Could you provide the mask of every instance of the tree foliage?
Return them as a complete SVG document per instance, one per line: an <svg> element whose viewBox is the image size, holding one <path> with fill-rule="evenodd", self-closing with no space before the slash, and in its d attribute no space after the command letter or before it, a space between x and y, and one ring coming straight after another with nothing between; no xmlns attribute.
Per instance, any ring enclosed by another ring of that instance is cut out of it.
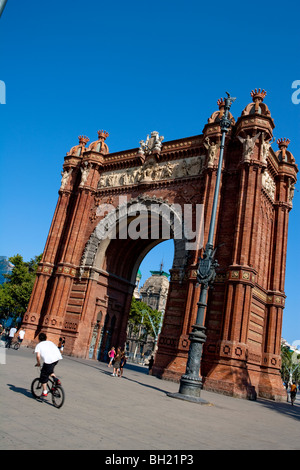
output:
<svg viewBox="0 0 300 470"><path fill-rule="evenodd" d="M300 359L300 351L298 355L297 352L290 350L289 347L282 345L281 348L281 363L282 361L281 370L281 376L283 381L289 382L292 376L292 381L300 383L300 366L298 366Z"/></svg>
<svg viewBox="0 0 300 470"><path fill-rule="evenodd" d="M28 262L24 262L23 257L18 254L8 259L14 266L10 274L5 274L6 282L0 285L0 314L2 318L7 318L12 315L14 319L21 316L26 312L35 280L37 268L42 256L43 255L36 256Z"/></svg>
<svg viewBox="0 0 300 470"><path fill-rule="evenodd" d="M145 303L136 299L133 296L132 300L131 307L129 315L129 325L133 334L138 334L141 324L146 331L146 333L155 338L155 333L158 331L161 319L162 313L156 310L154 310ZM156 332L154 332L148 315L150 315L152 321L154 326Z"/></svg>

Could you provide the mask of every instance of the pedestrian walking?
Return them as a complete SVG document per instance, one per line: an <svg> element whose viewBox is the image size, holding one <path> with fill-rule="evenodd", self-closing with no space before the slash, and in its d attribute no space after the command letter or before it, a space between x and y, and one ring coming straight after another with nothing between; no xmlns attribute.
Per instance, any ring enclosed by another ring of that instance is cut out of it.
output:
<svg viewBox="0 0 300 470"><path fill-rule="evenodd" d="M109 358L109 362L108 367L112 367L112 366L116 352L114 347L112 347L108 354Z"/></svg>
<svg viewBox="0 0 300 470"><path fill-rule="evenodd" d="M22 326L21 329L19 331L18 336L18 340L20 344L22 343L25 336L25 330Z"/></svg>
<svg viewBox="0 0 300 470"><path fill-rule="evenodd" d="M287 398L287 402L289 402L289 397L291 390L291 383L288 383L287 388L286 386Z"/></svg>
<svg viewBox="0 0 300 470"><path fill-rule="evenodd" d="M10 348L12 340L13 340L15 333L16 335L17 329L14 327L12 327L9 332L9 334L5 348Z"/></svg>
<svg viewBox="0 0 300 470"><path fill-rule="evenodd" d="M120 367L118 376L121 377L123 376L123 369L127 361L125 352L124 350L121 354L121 356Z"/></svg>
<svg viewBox="0 0 300 470"><path fill-rule="evenodd" d="M294 381L291 385L290 390L291 401L292 405L293 405L296 398L297 391L297 387L295 382Z"/></svg>
<svg viewBox="0 0 300 470"><path fill-rule="evenodd" d="M58 347L61 353L61 355L64 349L65 341L65 337L60 337L59 340Z"/></svg>
<svg viewBox="0 0 300 470"><path fill-rule="evenodd" d="M149 361L148 368L149 368L148 373L149 375L151 371L153 366L154 360L153 354Z"/></svg>
<svg viewBox="0 0 300 470"><path fill-rule="evenodd" d="M121 358L122 354L120 346L119 348L118 346L116 354L114 358L113 371L113 376L117 376L119 372L121 362Z"/></svg>

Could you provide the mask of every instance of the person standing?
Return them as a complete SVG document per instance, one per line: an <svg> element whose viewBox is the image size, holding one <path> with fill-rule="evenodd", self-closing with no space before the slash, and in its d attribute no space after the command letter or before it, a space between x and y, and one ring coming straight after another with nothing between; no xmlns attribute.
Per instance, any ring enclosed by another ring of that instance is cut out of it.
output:
<svg viewBox="0 0 300 470"><path fill-rule="evenodd" d="M58 348L52 341L48 341L45 333L39 333L39 342L35 349L37 363L36 364L37 368L41 366L41 360L43 361L43 365L41 370L40 379L43 388L43 392L42 394L44 397L47 396L47 383L50 375L57 381L56 375L54 373L54 369L58 361L62 359L62 356Z"/></svg>

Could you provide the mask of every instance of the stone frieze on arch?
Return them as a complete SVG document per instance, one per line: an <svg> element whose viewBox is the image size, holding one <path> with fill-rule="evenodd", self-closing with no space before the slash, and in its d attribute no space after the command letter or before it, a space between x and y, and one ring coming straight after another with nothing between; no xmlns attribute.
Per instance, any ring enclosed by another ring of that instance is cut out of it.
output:
<svg viewBox="0 0 300 470"><path fill-rule="evenodd" d="M154 160L146 161L143 166L111 171L107 171L102 173L98 183L98 190L124 186L136 185L145 182L153 182L157 181L182 178L200 175L203 168L205 160L205 156L196 156L170 162L157 162Z"/></svg>

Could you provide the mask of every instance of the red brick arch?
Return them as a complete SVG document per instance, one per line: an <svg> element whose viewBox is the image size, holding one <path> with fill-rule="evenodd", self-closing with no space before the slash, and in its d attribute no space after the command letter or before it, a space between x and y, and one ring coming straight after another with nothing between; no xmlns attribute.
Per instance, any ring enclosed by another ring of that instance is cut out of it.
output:
<svg viewBox="0 0 300 470"><path fill-rule="evenodd" d="M138 239L119 236L106 240L101 238L102 229L114 227L113 211L117 214L117 236L135 220L135 215L130 213L124 223L121 208L129 209L141 202L147 207L156 202L166 207L190 205L195 216L195 208L201 205L204 211L204 245L207 238L218 164L220 136L219 118L223 103L219 100L219 111L214 112L200 135L166 142L155 132L137 148L110 154L106 142L107 132L99 131L98 140L87 147L88 138L83 139L65 156L62 181L57 205L29 305L23 321L28 343L35 344L39 331L45 331L54 342L63 334L66 338L65 353L88 358L90 343L99 340L100 335L107 335L102 343L124 346L126 327L136 273L140 263L149 250L164 239L147 237L146 224ZM255 104L247 105L227 136L226 140L217 218L215 242L219 267L213 290L209 292L207 313L205 321L207 340L204 348L201 372L205 388L243 397L253 394L254 388L258 395L279 399L285 395L280 378L280 347L282 318L285 300L284 283L288 222L297 170L294 157L287 149L288 141L278 141L279 151L274 151L271 146L274 124L267 106L262 102L265 96L259 90L251 95ZM175 257L171 273L169 295L153 371L158 376L177 381L184 372L189 348L189 334L196 318L199 289L195 276L200 249L186 249L187 238L178 239L172 230L175 246ZM162 226L163 217L157 215L156 226ZM144 211L143 222L149 220L149 213Z"/></svg>

